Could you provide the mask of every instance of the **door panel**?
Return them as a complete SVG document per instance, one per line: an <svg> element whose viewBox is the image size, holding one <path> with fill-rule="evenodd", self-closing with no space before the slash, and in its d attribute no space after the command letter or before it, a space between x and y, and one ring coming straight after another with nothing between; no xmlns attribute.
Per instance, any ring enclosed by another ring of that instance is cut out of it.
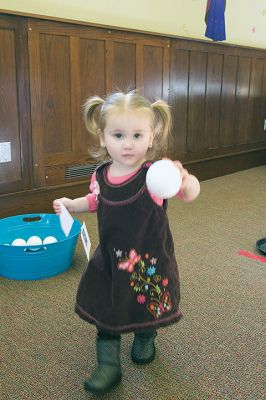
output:
<svg viewBox="0 0 266 400"><path fill-rule="evenodd" d="M10 145L11 155L11 160L9 161L4 152L1 159L5 162L0 162L0 194L21 190L29 188L31 183L30 164L30 124L29 101L28 72L28 68L26 32L26 27L21 18L14 17L0 16L0 118L1 123L0 130L0 145L3 150L1 143Z"/></svg>

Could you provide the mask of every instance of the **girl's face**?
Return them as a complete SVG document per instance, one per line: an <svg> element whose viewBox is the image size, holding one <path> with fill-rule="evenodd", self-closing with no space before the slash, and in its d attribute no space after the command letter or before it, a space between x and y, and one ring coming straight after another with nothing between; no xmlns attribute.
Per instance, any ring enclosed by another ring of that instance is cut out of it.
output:
<svg viewBox="0 0 266 400"><path fill-rule="evenodd" d="M148 112L125 110L127 111L113 112L107 116L105 129L101 135L101 145L106 147L109 154L113 161L113 165L116 169L117 172L131 172L142 164L145 160L146 154L153 141L153 133L151 127L151 117Z"/></svg>

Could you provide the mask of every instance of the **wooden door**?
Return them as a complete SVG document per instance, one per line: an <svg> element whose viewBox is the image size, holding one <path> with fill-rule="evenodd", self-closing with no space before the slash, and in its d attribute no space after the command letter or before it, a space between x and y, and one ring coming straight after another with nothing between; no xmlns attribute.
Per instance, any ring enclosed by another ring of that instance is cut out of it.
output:
<svg viewBox="0 0 266 400"><path fill-rule="evenodd" d="M25 21L23 18L0 15L0 147L1 156L0 161L0 194L3 194L28 189L31 184L31 170L30 159L31 145L30 141L31 133L29 98L28 62L27 53L27 31Z"/></svg>

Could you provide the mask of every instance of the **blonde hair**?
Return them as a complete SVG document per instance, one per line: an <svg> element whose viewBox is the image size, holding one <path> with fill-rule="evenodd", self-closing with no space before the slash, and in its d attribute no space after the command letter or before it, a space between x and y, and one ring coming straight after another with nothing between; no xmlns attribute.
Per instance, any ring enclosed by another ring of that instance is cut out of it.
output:
<svg viewBox="0 0 266 400"><path fill-rule="evenodd" d="M152 147L147 150L147 159L152 160L162 157L167 150L168 138L170 134L172 124L172 120L170 110L170 106L164 101L160 99L152 103L147 99L133 91L125 93L121 92L116 92L108 96L104 99L97 96L89 97L84 106L84 118L85 124L93 144L90 148L90 154L96 159L102 161L110 158L105 147L101 147L100 142L100 132L103 133L106 126L106 121L110 113L116 111L134 110L139 111L145 111L149 113L151 120L151 128L154 134Z"/></svg>

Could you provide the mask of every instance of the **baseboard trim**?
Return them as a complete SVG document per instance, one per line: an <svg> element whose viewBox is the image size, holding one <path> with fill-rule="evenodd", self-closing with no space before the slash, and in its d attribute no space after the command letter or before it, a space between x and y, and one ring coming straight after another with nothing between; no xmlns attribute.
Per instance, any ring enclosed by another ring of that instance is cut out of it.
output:
<svg viewBox="0 0 266 400"><path fill-rule="evenodd" d="M232 154L222 155L215 157L184 163L189 172L197 176L200 181L211 179L213 178L230 174L243 170L252 168L266 164L266 147L264 148L237 153Z"/></svg>

